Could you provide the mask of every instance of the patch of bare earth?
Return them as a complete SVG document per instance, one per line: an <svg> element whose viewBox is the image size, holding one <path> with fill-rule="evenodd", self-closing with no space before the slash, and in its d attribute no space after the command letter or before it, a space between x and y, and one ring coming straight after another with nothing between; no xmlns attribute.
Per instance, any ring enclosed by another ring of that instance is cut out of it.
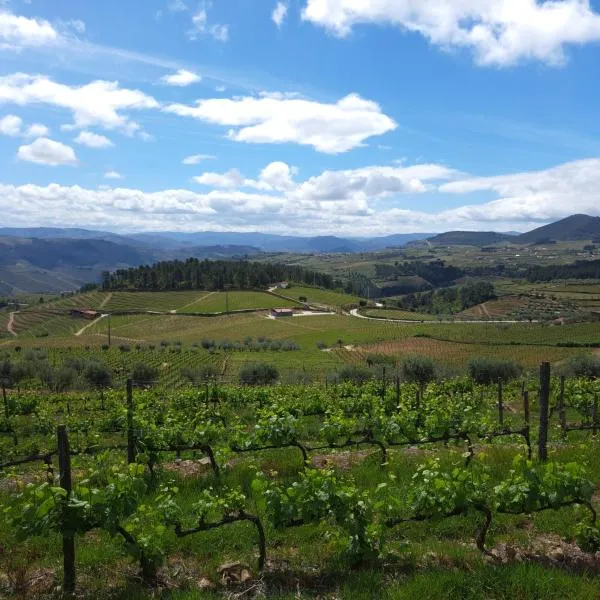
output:
<svg viewBox="0 0 600 600"><path fill-rule="evenodd" d="M161 467L165 470L178 475L183 478L189 478L204 475L211 471L211 466L210 459L206 457L198 460L190 460L176 459L175 461L169 462L161 463Z"/></svg>
<svg viewBox="0 0 600 600"><path fill-rule="evenodd" d="M500 543L491 550L495 558L503 563L522 562L535 562L547 567L552 567L576 573L589 573L600 574L600 552L592 553L587 553L580 549L576 544L567 542L555 535L542 535L533 537L527 547L519 547L504 543Z"/></svg>

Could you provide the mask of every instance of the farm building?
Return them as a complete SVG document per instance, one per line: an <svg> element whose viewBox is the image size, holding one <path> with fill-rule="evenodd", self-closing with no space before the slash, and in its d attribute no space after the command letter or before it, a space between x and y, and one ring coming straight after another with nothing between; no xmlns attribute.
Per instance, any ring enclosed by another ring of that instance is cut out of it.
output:
<svg viewBox="0 0 600 600"><path fill-rule="evenodd" d="M293 309L287 308L275 308L271 309L271 316L274 318L292 317L294 313Z"/></svg>
<svg viewBox="0 0 600 600"><path fill-rule="evenodd" d="M100 314L96 311L88 309L70 309L70 316L80 317L92 320L97 318Z"/></svg>

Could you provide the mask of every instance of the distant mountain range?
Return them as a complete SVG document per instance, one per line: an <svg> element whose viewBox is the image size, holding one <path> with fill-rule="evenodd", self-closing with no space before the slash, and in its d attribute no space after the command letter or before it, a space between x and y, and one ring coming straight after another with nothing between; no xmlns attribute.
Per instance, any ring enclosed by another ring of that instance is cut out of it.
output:
<svg viewBox="0 0 600 600"><path fill-rule="evenodd" d="M453 231L435 235L426 233L400 234L369 238L345 238L334 236L301 237L249 232L155 232L120 235L111 232L69 228L0 228L0 296L22 292L56 292L76 289L84 283L97 281L102 270L111 270L155 262L159 260L184 259L190 257L216 259L255 256L265 253L350 253L371 252L400 247L410 244L487 246L497 244L537 244L555 241L572 241L600 239L600 218L586 215L575 215L523 234L490 232Z"/></svg>
<svg viewBox="0 0 600 600"><path fill-rule="evenodd" d="M582 214L577 214L558 221L535 229L529 232L520 234L515 232L504 233L492 232L462 231L453 231L440 234L426 239L426 243L437 245L462 245L483 246L496 244L505 242L519 245L536 244L547 242L576 241L591 240L600 238L600 218Z"/></svg>

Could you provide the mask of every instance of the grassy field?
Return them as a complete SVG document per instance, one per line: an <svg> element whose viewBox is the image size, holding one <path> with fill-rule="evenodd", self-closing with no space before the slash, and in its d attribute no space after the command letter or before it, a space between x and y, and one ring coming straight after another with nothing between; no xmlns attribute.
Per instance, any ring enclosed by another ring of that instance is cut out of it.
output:
<svg viewBox="0 0 600 600"><path fill-rule="evenodd" d="M233 291L229 292L207 292L196 298L196 301L189 304L182 308L177 312L186 313L221 313L227 310L232 311L256 309L266 309L282 307L292 307L301 305L292 301L286 300L270 294L256 291Z"/></svg>
<svg viewBox="0 0 600 600"><path fill-rule="evenodd" d="M95 352L108 341L108 328L110 323L113 346L130 345L130 352L119 356L119 366L147 360L155 364L165 354L144 354L147 350L138 351L135 345L160 347L161 342L182 342L185 353L204 340L242 342L247 338L265 338L294 342L300 349L292 352L264 351L260 353L228 351L214 357L226 380L233 381L244 364L258 360L274 364L286 380L304 376L319 379L337 370L346 362L359 362L365 353L379 351L400 356L416 352L432 357L442 366L460 370L472 356L496 356L516 359L529 368L546 359L556 363L583 350L558 346L568 344L600 344L600 323L581 323L562 326L535 324L438 323L433 316L386 309L367 309L366 314L416 321L408 323L360 319L345 315L308 316L274 320L259 312L205 317L192 316L188 312L211 312L225 309L225 294L208 292L132 293L123 292L108 294L94 292L80 297L70 297L16 313L15 320L16 338L7 332L8 312L0 312L1 346L10 350L13 346L54 348L62 352ZM69 306L100 308L100 310L152 310L166 312L177 310L179 314L147 314L114 316L94 322L66 315ZM254 292L229 292L230 310L286 305L285 301L266 293ZM163 380L174 384L181 367L179 358L169 355ZM208 351L199 347L190 352L190 365L202 365ZM323 349L353 345L357 350L328 352ZM493 303L488 303L488 313L495 315ZM74 333L87 326L82 335L75 337ZM296 288L299 293L311 288Z"/></svg>
<svg viewBox="0 0 600 600"><path fill-rule="evenodd" d="M341 306L349 304L358 304L360 300L359 297L348 294L317 288L299 286L295 286L282 290L277 290L277 292L285 296L298 300L303 296L309 304L314 304L330 306Z"/></svg>
<svg viewBox="0 0 600 600"><path fill-rule="evenodd" d="M384 319L395 319L403 321L405 320L412 321L435 321L439 318L431 314L421 313L398 309L369 308L367 309L361 309L360 314L369 317L374 317ZM445 317L441 316L439 317L442 319Z"/></svg>

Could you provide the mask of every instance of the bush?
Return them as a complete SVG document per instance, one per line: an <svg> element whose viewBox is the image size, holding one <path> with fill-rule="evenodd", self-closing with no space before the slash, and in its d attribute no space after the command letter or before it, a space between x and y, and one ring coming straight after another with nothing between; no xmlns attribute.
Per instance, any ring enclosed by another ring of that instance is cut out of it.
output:
<svg viewBox="0 0 600 600"><path fill-rule="evenodd" d="M575 356L570 359L568 365L569 370L573 375L578 376L592 378L600 377L600 358L588 353Z"/></svg>
<svg viewBox="0 0 600 600"><path fill-rule="evenodd" d="M182 377L195 385L206 382L206 381L215 380L219 375L219 370L214 364L206 364L196 368L186 367L182 368L181 373Z"/></svg>
<svg viewBox="0 0 600 600"><path fill-rule="evenodd" d="M264 363L255 363L244 366L239 373L239 380L242 385L268 385L273 383L279 379L279 371L272 365Z"/></svg>
<svg viewBox="0 0 600 600"><path fill-rule="evenodd" d="M158 369L150 365L143 363L137 363L133 369L132 374L133 383L138 386L147 385L153 385L158 377Z"/></svg>
<svg viewBox="0 0 600 600"><path fill-rule="evenodd" d="M326 343L322 341L318 341L316 345L319 350L323 350L327 348L328 347Z"/></svg>
<svg viewBox="0 0 600 600"><path fill-rule="evenodd" d="M306 303L308 299L307 298L306 296L299 296L299 301L305 303Z"/></svg>
<svg viewBox="0 0 600 600"><path fill-rule="evenodd" d="M403 379L409 382L418 384L423 386L432 381L436 378L436 368L434 362L429 358L415 355L413 356L406 357L402 363L402 369Z"/></svg>
<svg viewBox="0 0 600 600"><path fill-rule="evenodd" d="M337 375L338 381L351 382L357 385L361 385L366 382L372 379L373 375L368 369L357 366L349 365L342 368Z"/></svg>
<svg viewBox="0 0 600 600"><path fill-rule="evenodd" d="M523 368L519 364L513 361L505 360L499 360L487 358L472 358L468 364L468 373L475 383L486 385L500 381L504 383L522 376Z"/></svg>
<svg viewBox="0 0 600 600"><path fill-rule="evenodd" d="M111 384L111 372L106 366L96 362L92 362L87 365L83 377L90 387L98 389L108 388Z"/></svg>

